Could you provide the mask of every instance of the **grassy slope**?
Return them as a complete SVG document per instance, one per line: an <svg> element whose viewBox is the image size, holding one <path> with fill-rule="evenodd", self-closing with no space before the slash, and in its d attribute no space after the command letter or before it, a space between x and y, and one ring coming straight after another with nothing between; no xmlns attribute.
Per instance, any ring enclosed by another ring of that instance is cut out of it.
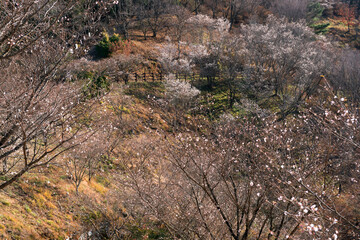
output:
<svg viewBox="0 0 360 240"><path fill-rule="evenodd" d="M360 37L359 35L356 39L356 32L355 30L356 26L360 24L358 20L355 20L350 28L350 31L348 31L348 27L340 20L335 17L333 18L329 18L318 22L317 24L325 23L329 23L329 25L327 28L328 32L326 34L329 38L340 43L340 46L343 46L348 45L355 48L360 49Z"/></svg>
<svg viewBox="0 0 360 240"><path fill-rule="evenodd" d="M122 171L121 164L118 159L111 159L111 162L103 163L101 169L91 181L84 180L81 184L80 189L80 195L76 196L74 187L66 174L65 170L61 168L59 163L65 159L60 159L48 168L38 169L26 174L18 181L0 193L0 239L65 239L70 236L79 236L83 219L89 212L82 206L82 202L90 199L100 205L105 204L104 197L110 189L114 191L114 186L111 184L113 172ZM132 130L127 133L127 138L134 141L147 135L151 129L160 129L169 130L166 117L171 117L170 115L160 108L152 108L148 96L163 97L163 88L162 84L156 83L131 83L124 91L132 100L125 107L124 115L133 123ZM98 106L97 112L100 113L111 108L104 102ZM113 97L117 94L116 91L111 93L107 97Z"/></svg>

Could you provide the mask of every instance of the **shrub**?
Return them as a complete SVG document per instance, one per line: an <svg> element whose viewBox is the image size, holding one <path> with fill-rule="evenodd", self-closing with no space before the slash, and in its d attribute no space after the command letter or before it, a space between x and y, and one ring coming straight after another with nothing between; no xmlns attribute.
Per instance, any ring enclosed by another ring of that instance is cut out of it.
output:
<svg viewBox="0 0 360 240"><path fill-rule="evenodd" d="M115 44L120 42L121 40L120 36L118 35L120 34L113 34L109 39L109 40L111 43L115 43Z"/></svg>
<svg viewBox="0 0 360 240"><path fill-rule="evenodd" d="M313 28L316 34L325 34L329 31L328 26L331 24L327 22L326 23L322 23L316 24L315 23L310 25L311 28Z"/></svg>
<svg viewBox="0 0 360 240"><path fill-rule="evenodd" d="M88 79L88 83L84 86L83 93L87 98L93 98L101 95L102 93L107 92L110 90L110 83L108 77L102 74L97 74L92 72L88 72L83 75L84 76Z"/></svg>
<svg viewBox="0 0 360 240"><path fill-rule="evenodd" d="M111 52L110 51L110 42L106 41L105 38L101 41L100 41L98 45L96 45L96 53L97 57L102 58L104 58L109 57Z"/></svg>
<svg viewBox="0 0 360 240"><path fill-rule="evenodd" d="M313 23L317 21L321 18L323 14L324 8L319 2L310 2L307 8L307 18L308 22Z"/></svg>
<svg viewBox="0 0 360 240"><path fill-rule="evenodd" d="M111 54L117 50L122 44L123 42L119 35L118 34L114 34L111 36L106 32L103 33L103 38L96 46L96 56L100 58L105 58L111 56Z"/></svg>

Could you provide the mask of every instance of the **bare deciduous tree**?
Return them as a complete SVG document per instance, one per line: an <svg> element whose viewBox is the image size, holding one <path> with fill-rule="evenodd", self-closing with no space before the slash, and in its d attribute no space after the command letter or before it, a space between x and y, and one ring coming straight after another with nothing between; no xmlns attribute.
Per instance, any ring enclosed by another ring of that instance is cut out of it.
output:
<svg viewBox="0 0 360 240"><path fill-rule="evenodd" d="M0 59L10 58L22 52L30 47L43 36L50 33L50 31L54 30L54 26L57 26L62 16L73 6L75 1L65 1L43 0L38 1L32 0L11 1L5 0L0 3Z"/></svg>
<svg viewBox="0 0 360 240"><path fill-rule="evenodd" d="M114 5L110 7L110 11L109 16L113 19L114 23L114 27L115 25L118 31L122 34L125 39L129 39L129 34L128 29L131 22L131 20L135 15L136 17L137 7L135 1L131 0L124 0L120 1L116 1Z"/></svg>
<svg viewBox="0 0 360 240"><path fill-rule="evenodd" d="M334 60L333 67L331 73L329 77L331 84L337 91L339 90L344 92L351 101L357 104L360 100L360 70L359 65L360 59L360 55L358 51L349 49L344 49L337 52L337 56Z"/></svg>
<svg viewBox="0 0 360 240"><path fill-rule="evenodd" d="M243 27L242 36L245 43L244 50L244 55L246 59L245 77L249 80L248 87L253 88L259 93L266 93L280 98L282 103L281 109L283 117L292 112L296 111L298 106L301 102L312 94L321 80L321 75L326 75L329 65L330 53L328 50L332 46L325 41L317 40L315 34L305 24L305 22L289 22L285 19L277 19L273 17L269 17L267 25L255 24L251 24Z"/></svg>
<svg viewBox="0 0 360 240"><path fill-rule="evenodd" d="M274 13L279 15L281 17L286 17L291 21L298 21L302 19L306 19L307 15L308 4L311 2L308 0L274 0L276 1L272 1L272 4L271 9Z"/></svg>
<svg viewBox="0 0 360 240"><path fill-rule="evenodd" d="M194 102L196 97L200 94L200 91L194 87L189 83L183 80L176 79L176 78L173 74L169 74L165 79L165 83L164 83L166 91L166 97L170 104L169 104L175 112L175 117L174 126L177 127L177 122L181 115L186 111L192 106L194 106Z"/></svg>
<svg viewBox="0 0 360 240"><path fill-rule="evenodd" d="M350 125L344 124L336 116L336 111L328 110L320 113L307 112L300 118L294 118L284 123L275 121L276 117L272 116L262 121L254 120L226 120L218 124L211 132L195 135L188 133L166 138L165 145L152 141L146 148L136 149L127 171L127 178L120 180L133 196L129 197L128 208L129 213L140 211L163 222L170 232L179 238L192 239L256 239L273 238L277 239L333 238L340 236L356 237L359 229L356 223L356 218L351 211L340 211L342 203L338 201L338 177L344 178L353 182L346 185L348 189L341 193L355 196L353 191L358 188L358 177L356 173L359 169L359 162L354 163L353 170L347 175L338 171L348 164L338 164L335 156L341 153L345 162L346 156L353 157L358 154L357 143L350 142L358 123L354 122ZM335 143L343 148L333 149Z"/></svg>
<svg viewBox="0 0 360 240"><path fill-rule="evenodd" d="M12 183L28 171L36 167L45 166L64 152L74 147L79 143L75 138L81 136L84 140L89 132L84 128L85 124L79 122L77 118L85 111L81 106L85 106L82 101L82 96L79 86L64 81L63 71L65 64L71 57L68 53L70 48L65 41L69 40L63 30L69 21L64 17L75 5L77 1L56 1L48 0L30 1L1 1L0 6L0 71L1 75L0 90L0 159L3 163L3 169L2 173L4 177L0 184L0 190Z"/></svg>
<svg viewBox="0 0 360 240"><path fill-rule="evenodd" d="M76 193L77 195L79 192L79 188L81 183L87 174L90 182L92 176L93 176L101 157L106 151L106 138L98 133L92 136L88 139L75 148L68 152L64 157L64 166L66 171L75 187Z"/></svg>
<svg viewBox="0 0 360 240"><path fill-rule="evenodd" d="M56 83L56 71L61 63L64 55L54 59L53 54L59 50L57 47L52 48L49 44L45 46L35 49L30 53L17 56L8 63L2 62L7 67L1 69L2 77L6 80L0 84L1 92L0 102L1 116L1 138L0 142L1 152L0 159L8 163L2 174L9 178L1 183L0 188L3 188L10 184L30 169L41 166L44 166L63 152L73 147L73 141L75 136L80 133L81 125L76 123L76 119L79 115L81 111L74 113L71 110L81 103L81 94L76 86L66 83Z"/></svg>
<svg viewBox="0 0 360 240"><path fill-rule="evenodd" d="M255 14L256 14L257 8L258 8L261 1L259 0L233 0L229 1L225 1L224 4L223 17L227 18L229 20L230 24L230 29L232 29L234 25L237 21L239 16L242 15L247 15L247 17L249 17Z"/></svg>

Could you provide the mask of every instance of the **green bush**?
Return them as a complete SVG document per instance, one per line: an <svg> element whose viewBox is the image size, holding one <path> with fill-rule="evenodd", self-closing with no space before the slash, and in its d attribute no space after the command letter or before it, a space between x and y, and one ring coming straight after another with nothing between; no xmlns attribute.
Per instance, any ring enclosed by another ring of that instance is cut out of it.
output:
<svg viewBox="0 0 360 240"><path fill-rule="evenodd" d="M103 38L96 46L96 56L100 58L105 58L111 56L112 53L122 44L122 40L120 36L118 34L114 34L110 37L108 33L106 32L103 33Z"/></svg>
<svg viewBox="0 0 360 240"><path fill-rule="evenodd" d="M89 82L84 86L83 90L83 94L88 98L93 98L101 95L102 93L107 92L110 90L110 82L107 76L102 74L99 75L95 73L91 72L88 72L80 74Z"/></svg>
<svg viewBox="0 0 360 240"><path fill-rule="evenodd" d="M310 24L315 22L319 20L322 16L323 15L324 7L318 2L310 2L307 8L307 19Z"/></svg>
<svg viewBox="0 0 360 240"><path fill-rule="evenodd" d="M328 29L328 25L329 27L330 23L320 23L318 24L311 24L310 27L313 28L316 34L325 34L329 31Z"/></svg>
<svg viewBox="0 0 360 240"><path fill-rule="evenodd" d="M101 58L105 58L110 56L111 53L110 48L110 42L103 41L99 41L101 42L97 45L96 46L96 53L97 57Z"/></svg>
<svg viewBox="0 0 360 240"><path fill-rule="evenodd" d="M120 34L113 34L109 39L110 42L113 43L117 44L121 42L122 41L119 35Z"/></svg>
<svg viewBox="0 0 360 240"><path fill-rule="evenodd" d="M324 8L319 2L311 2L308 6L307 20L309 25L309 27L313 28L316 34L326 34L328 31L328 25L329 27L330 23L318 23L321 19L323 14Z"/></svg>

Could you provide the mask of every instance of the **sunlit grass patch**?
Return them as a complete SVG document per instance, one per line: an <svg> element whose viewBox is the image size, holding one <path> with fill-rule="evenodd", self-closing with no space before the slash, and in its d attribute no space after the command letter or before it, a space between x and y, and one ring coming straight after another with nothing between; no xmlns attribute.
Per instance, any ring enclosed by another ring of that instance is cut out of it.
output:
<svg viewBox="0 0 360 240"><path fill-rule="evenodd" d="M128 86L124 91L125 94L133 96L138 99L143 100L148 100L149 98L153 98L155 97L156 99L160 98L164 98L165 87L164 86L162 82L130 82Z"/></svg>

